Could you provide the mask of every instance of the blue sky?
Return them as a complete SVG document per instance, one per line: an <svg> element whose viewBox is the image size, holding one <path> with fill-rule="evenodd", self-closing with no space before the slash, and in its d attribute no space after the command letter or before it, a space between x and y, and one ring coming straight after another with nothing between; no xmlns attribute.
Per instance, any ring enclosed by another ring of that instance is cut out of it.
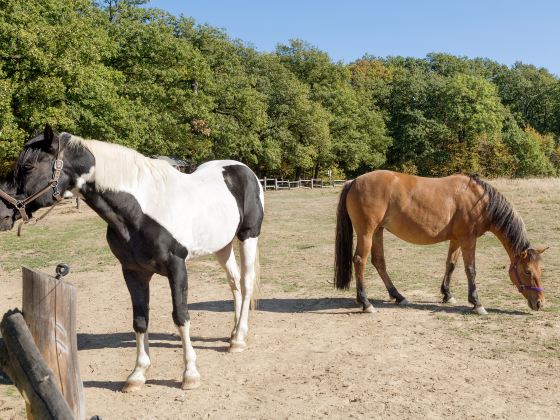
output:
<svg viewBox="0 0 560 420"><path fill-rule="evenodd" d="M152 0L149 5L163 9L176 15L192 16L196 21L225 29L231 37L240 39L262 51L272 51L278 43L284 43L293 38L300 38L325 51L335 60L352 61L367 53L377 56L397 55L423 57L430 52L441 52L470 57L486 57L507 65L520 61L549 69L553 73L560 76L560 1L544 0L523 1L515 0L395 0L391 1L357 0L273 0Z"/></svg>

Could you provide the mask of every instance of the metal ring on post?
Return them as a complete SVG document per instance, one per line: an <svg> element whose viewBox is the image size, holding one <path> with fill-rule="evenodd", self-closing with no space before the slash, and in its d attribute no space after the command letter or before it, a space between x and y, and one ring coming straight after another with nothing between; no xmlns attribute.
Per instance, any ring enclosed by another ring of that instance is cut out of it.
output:
<svg viewBox="0 0 560 420"><path fill-rule="evenodd" d="M55 277L57 280L65 276L69 273L70 269L69 265L65 263L61 263L56 266L56 275Z"/></svg>

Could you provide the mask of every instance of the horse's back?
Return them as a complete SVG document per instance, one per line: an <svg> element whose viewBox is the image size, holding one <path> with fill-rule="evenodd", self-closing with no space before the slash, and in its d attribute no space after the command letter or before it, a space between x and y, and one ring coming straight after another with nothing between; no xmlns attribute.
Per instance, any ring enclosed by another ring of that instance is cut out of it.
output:
<svg viewBox="0 0 560 420"><path fill-rule="evenodd" d="M154 183L151 189L152 193L137 194L142 199L144 211L168 230L188 251L188 259L215 253L227 245L243 230L245 235L258 235L260 231L260 221L262 221L263 206L259 191L260 184L256 176L245 164L232 160L208 161L201 165L191 174L183 174L176 171L169 172L164 185ZM260 220L256 215L258 206L260 210Z"/></svg>

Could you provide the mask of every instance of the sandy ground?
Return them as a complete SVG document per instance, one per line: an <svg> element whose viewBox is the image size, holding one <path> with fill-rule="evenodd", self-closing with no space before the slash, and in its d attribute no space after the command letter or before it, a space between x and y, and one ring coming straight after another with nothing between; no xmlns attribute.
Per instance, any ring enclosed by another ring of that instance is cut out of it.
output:
<svg viewBox="0 0 560 420"><path fill-rule="evenodd" d="M213 260L196 261L190 280L191 332L203 381L201 387L192 391L181 391L181 344L172 323L170 294L166 279L157 276L152 280L150 337L152 365L145 388L133 394L120 393L120 388L134 364L135 346L131 326L131 307L125 285L116 263L97 271L71 273L68 280L78 287L78 330L79 360L85 391L88 416L99 415L104 419L245 418L314 418L328 416L337 418L557 418L560 411L560 318L557 311L531 313L523 299L508 285L501 265L499 283L507 298L500 305L488 305L489 317L477 317L468 313L463 279L457 295L460 304L449 308L438 303L437 285L403 288L411 305L403 308L388 302L377 277L369 295L379 312L372 314L360 313L353 300L353 292L334 292L318 268L321 262L330 269L331 259L323 261L303 250L299 251L302 256L286 269L300 286L290 288L277 281L272 272L282 271L282 264L266 251L263 240L264 261L260 308L250 314L249 348L243 353L229 354L226 347L233 320L231 296L223 274ZM0 313L21 305L21 284L18 273L1 270L0 275ZM25 418L22 399L4 377L0 380L0 419ZM335 194L317 196L318 205L330 211L336 200ZM267 230L272 245L271 232L289 232L290 223L277 230L272 225L284 222L271 216ZM269 206L282 205L283 197L267 194ZM63 213L52 216L52 223L66 223L68 216ZM96 217L85 210L73 219ZM327 258L332 258L331 244L324 243ZM437 261L441 268L446 255L442 254ZM308 285L297 279L311 278ZM323 222L332 228L332 218ZM440 279L441 270L433 275ZM368 276L375 277L370 267Z"/></svg>

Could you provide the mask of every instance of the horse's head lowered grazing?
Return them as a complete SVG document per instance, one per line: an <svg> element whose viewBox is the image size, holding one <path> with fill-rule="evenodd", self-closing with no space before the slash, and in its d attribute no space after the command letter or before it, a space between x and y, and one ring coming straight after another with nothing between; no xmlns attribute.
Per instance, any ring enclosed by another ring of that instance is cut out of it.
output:
<svg viewBox="0 0 560 420"><path fill-rule="evenodd" d="M29 216L35 211L41 208L50 206L61 199L62 192L75 187L76 179L76 174L86 173L94 164L94 158L89 154L81 153L79 157L73 155L73 149L68 147L69 135L61 134L55 134L50 126L46 125L43 134L36 137L26 143L17 161L14 173L14 179L18 196L24 197L25 208Z"/></svg>
<svg viewBox="0 0 560 420"><path fill-rule="evenodd" d="M542 260L541 255L547 248L536 249L531 247L523 220L504 196L488 183L476 177L471 177L483 188L487 199L486 215L492 226L490 230L495 234L509 254L510 260L509 275L512 282L527 300L530 308L534 310L539 310L543 308L545 302L544 289L541 278L542 274Z"/></svg>
<svg viewBox="0 0 560 420"><path fill-rule="evenodd" d="M542 270L542 261L541 254L548 248L538 249L529 248L517 255L513 256L509 271L510 279L527 300L530 308L534 310L540 310L544 305L545 300L544 293L544 288L541 280Z"/></svg>

